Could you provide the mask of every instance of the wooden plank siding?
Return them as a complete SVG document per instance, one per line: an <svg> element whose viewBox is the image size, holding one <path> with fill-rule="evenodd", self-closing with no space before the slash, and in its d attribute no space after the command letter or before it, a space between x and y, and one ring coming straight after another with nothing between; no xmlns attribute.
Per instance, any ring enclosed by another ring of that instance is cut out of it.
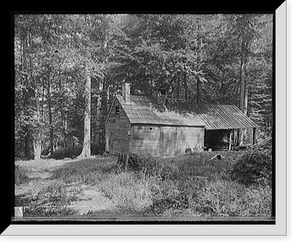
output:
<svg viewBox="0 0 300 249"><path fill-rule="evenodd" d="M110 112L109 117L106 123L106 151L107 151L111 154L125 153L129 153L130 151L130 137L131 125L128 119L124 110L118 101L114 101L113 105L111 108ZM118 111L118 116L116 113L116 107L119 108Z"/></svg>
<svg viewBox="0 0 300 249"><path fill-rule="evenodd" d="M167 126L162 126L148 125L140 124L142 125L133 124L131 131L131 152L139 154L149 154L153 156L173 156L179 154L184 154L188 148L192 151L201 149L204 145L204 127L189 127Z"/></svg>

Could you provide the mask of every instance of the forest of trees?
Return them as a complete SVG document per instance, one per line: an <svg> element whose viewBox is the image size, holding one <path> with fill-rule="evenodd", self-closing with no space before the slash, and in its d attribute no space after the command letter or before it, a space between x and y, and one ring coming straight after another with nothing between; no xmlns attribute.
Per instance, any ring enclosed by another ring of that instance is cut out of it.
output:
<svg viewBox="0 0 300 249"><path fill-rule="evenodd" d="M165 87L174 98L182 98L194 103L232 104L236 105L262 127L261 132L268 133L272 132L273 38L273 14L207 14L203 15L189 14L63 14L14 14L14 53L15 153L15 157L39 159L43 156L58 156L60 152L65 156L74 155L87 156L104 153L105 136L104 126L110 105L116 93L119 93L123 82L131 82L131 93L136 94L150 94L155 87Z"/></svg>

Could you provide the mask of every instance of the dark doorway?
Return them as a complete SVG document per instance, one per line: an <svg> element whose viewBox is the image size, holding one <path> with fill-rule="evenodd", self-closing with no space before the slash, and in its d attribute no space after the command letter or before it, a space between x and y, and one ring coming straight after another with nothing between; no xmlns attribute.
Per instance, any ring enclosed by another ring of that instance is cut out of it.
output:
<svg viewBox="0 0 300 249"><path fill-rule="evenodd" d="M229 146L229 144L230 130L205 130L205 135L204 144L206 149L207 147L207 150L212 149L213 151L228 150Z"/></svg>

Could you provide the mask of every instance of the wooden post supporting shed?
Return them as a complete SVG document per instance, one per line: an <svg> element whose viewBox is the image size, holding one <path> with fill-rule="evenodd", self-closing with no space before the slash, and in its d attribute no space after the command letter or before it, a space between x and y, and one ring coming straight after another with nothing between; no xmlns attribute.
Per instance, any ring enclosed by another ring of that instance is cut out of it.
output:
<svg viewBox="0 0 300 249"><path fill-rule="evenodd" d="M229 146L228 150L231 151L232 147L232 138L234 134L234 130L233 128L230 132L229 137Z"/></svg>

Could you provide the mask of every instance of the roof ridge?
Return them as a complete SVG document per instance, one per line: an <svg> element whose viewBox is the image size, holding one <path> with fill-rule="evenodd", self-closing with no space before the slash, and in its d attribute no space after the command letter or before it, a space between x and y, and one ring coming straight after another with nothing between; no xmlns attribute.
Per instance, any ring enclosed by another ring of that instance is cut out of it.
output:
<svg viewBox="0 0 300 249"><path fill-rule="evenodd" d="M187 101L183 100L174 99L163 104L159 104L155 100L152 95L132 95L128 102L125 102L123 98L119 95L116 95L116 98L119 102L126 114L131 123L157 124L162 125L189 126L195 126L204 127L204 122L196 111L191 106Z"/></svg>

